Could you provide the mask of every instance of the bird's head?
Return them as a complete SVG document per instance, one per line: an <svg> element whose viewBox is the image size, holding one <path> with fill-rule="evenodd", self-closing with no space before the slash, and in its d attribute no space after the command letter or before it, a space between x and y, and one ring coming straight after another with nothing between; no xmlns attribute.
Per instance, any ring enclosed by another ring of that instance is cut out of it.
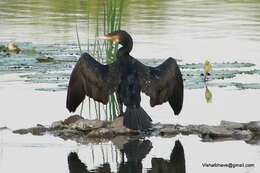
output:
<svg viewBox="0 0 260 173"><path fill-rule="evenodd" d="M119 49L118 54L118 55L122 55L129 54L132 49L133 43L132 36L131 38L130 34L125 31L121 30L117 30L107 34L107 35L99 37L97 38L102 39L109 40L113 42L113 44L119 44L123 46Z"/></svg>
<svg viewBox="0 0 260 173"><path fill-rule="evenodd" d="M120 30L116 30L118 31L114 31L105 35L106 36L102 36L98 37L100 39L109 40L113 42L115 44L120 44L124 46L125 45L130 41L132 40L131 36L126 31Z"/></svg>

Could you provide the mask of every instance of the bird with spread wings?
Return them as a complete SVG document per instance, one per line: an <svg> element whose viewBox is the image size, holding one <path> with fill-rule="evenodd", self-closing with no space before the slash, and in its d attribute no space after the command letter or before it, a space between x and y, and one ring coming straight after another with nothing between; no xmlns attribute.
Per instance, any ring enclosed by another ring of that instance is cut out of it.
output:
<svg viewBox="0 0 260 173"><path fill-rule="evenodd" d="M67 94L67 100L66 107L70 112L74 112L87 95L100 103L107 104L111 94L116 93L117 99L119 105L120 113L124 118L124 126L131 129L140 130L149 129L152 125L152 120L148 114L143 109L140 105L141 99L141 92L143 92L150 97L150 104L152 107L167 102L169 103L173 110L175 115L179 114L182 108L183 102L183 81L180 69L175 59L169 58L157 67L146 66L130 55L133 45L132 37L125 31L119 30L108 34L101 38L113 41L113 43L123 46L117 52L117 58L112 64L104 65L98 62L87 53L82 54L74 68L71 74ZM125 112L123 112L123 105L127 106Z"/></svg>

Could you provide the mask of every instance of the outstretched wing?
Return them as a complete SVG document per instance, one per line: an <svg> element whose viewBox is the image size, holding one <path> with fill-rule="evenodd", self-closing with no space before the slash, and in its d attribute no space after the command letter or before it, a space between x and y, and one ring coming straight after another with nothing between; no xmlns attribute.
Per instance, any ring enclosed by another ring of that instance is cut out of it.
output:
<svg viewBox="0 0 260 173"><path fill-rule="evenodd" d="M158 66L156 67L151 67L143 65L141 62L138 62L138 68L137 66L139 79L141 85L141 89L146 95L150 96L150 104L153 108L153 106L161 104L167 101L168 101L174 111L175 115L179 114L182 108L183 102L183 81L181 72L177 64L176 60L172 58L168 58L168 59Z"/></svg>
<svg viewBox="0 0 260 173"><path fill-rule="evenodd" d="M120 82L121 77L119 71L120 66L119 66L117 61L109 65L103 65L98 62L87 53L83 53L74 68L71 74L68 88L67 93L67 98L66 107L70 112L74 112L79 105L84 99L86 95L92 98L97 101L104 103L102 104L107 104L109 97L109 95L116 91Z"/></svg>

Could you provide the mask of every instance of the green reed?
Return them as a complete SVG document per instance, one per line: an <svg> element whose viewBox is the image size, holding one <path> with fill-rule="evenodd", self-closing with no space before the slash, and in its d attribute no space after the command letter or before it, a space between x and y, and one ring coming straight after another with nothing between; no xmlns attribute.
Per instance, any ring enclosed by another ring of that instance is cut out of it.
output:
<svg viewBox="0 0 260 173"><path fill-rule="evenodd" d="M104 33L108 33L117 30L119 30L121 26L122 17L123 5L123 0L108 0L106 6L104 6L104 24L103 30L104 28ZM105 42L106 62L108 64L113 62L116 58L116 53L118 48L117 44L116 46L113 46L111 42ZM108 103L109 109L109 120L113 120L119 112L117 100L115 94L113 94L109 99L109 105Z"/></svg>
<svg viewBox="0 0 260 173"><path fill-rule="evenodd" d="M105 64L109 64L116 60L116 54L118 47L117 45L113 45L110 41L102 41L95 38L101 35L105 35L113 31L120 29L122 20L123 4L123 0L108 0L100 2L97 6L95 17L95 24L96 22L94 38L94 44L90 46L90 22L89 24L90 19L89 10L87 15L88 19L88 37L87 50L95 59L101 63ZM107 105L101 105L100 103L88 98L88 103L89 117L92 113L92 106L94 106L95 114L97 120L102 118L101 114L104 113L106 120L111 120L115 119L119 112L117 100L115 93L109 97L109 101ZM79 39L78 31L76 27L77 37L78 43L81 54L82 51ZM81 111L81 115L83 110L83 104L82 102Z"/></svg>

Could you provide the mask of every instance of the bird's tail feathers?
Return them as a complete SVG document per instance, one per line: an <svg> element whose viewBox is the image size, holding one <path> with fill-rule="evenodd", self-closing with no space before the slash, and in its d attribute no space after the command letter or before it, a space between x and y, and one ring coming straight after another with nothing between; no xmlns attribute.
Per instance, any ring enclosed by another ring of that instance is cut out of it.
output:
<svg viewBox="0 0 260 173"><path fill-rule="evenodd" d="M124 115L124 121L123 123L125 127L135 130L144 130L150 128L151 128L152 124L152 120L148 114L146 113L142 107L132 108L127 107L125 112Z"/></svg>

